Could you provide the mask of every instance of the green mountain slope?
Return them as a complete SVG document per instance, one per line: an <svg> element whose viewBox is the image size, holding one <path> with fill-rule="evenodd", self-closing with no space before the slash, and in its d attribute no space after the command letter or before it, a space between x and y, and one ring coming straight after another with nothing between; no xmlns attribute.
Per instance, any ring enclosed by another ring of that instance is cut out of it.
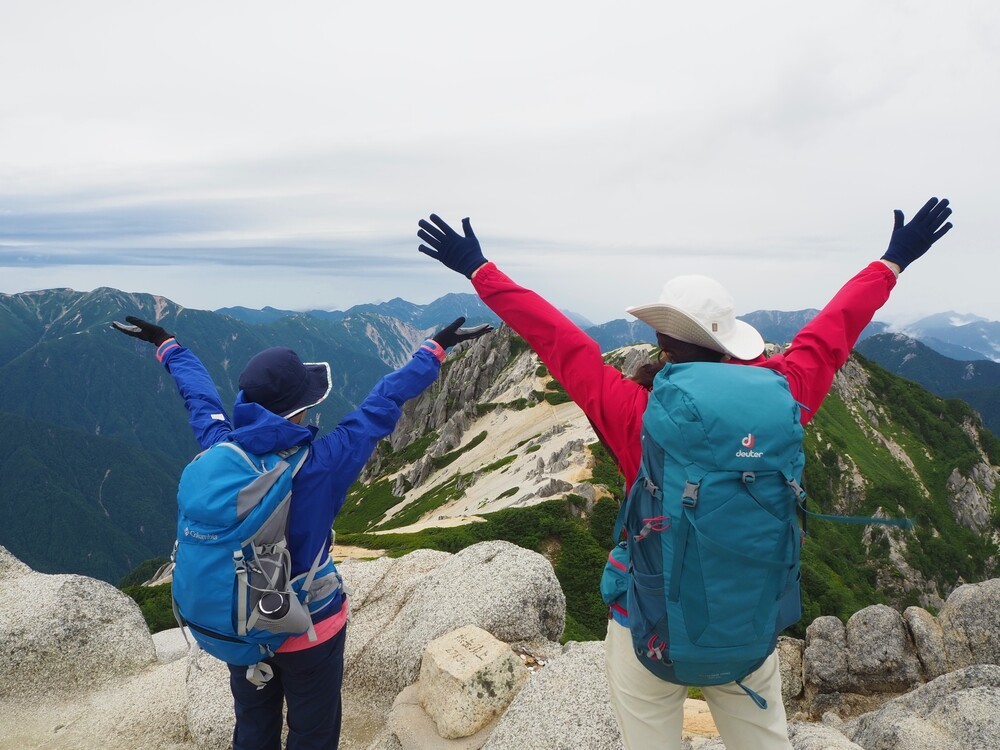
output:
<svg viewBox="0 0 1000 750"><path fill-rule="evenodd" d="M990 523L976 529L961 524L949 501L955 491L948 481L955 472L967 476L977 465L1000 463L1000 446L990 433L978 427L974 412L962 401L939 399L921 388L859 358L848 365L853 377L867 384L863 394L841 387L832 392L806 431L807 462L805 480L811 509L829 513L907 517L915 523L913 530L839 524L822 520L810 520L803 555L803 584L808 622L823 613L845 617L870 603L885 602L901 608L914 603L932 607L961 582L983 580L996 571L998 550L991 534L999 529L995 488L991 499L993 513ZM897 553L906 564L902 567L893 560ZM908 570L920 575L906 580Z"/></svg>
<svg viewBox="0 0 1000 750"><path fill-rule="evenodd" d="M330 397L313 415L320 425L335 424L361 400L376 380L391 369L378 356L373 341L351 333L344 325L305 317L284 318L269 325L252 325L215 313L182 308L160 297L101 289L87 294L62 290L0 297L0 331L15 331L10 340L0 336L5 357L0 372L5 386L0 390L0 410L99 436L119 438L150 450L165 451L180 460L187 460L199 450L186 424L186 413L171 378L155 360L153 346L113 331L109 323L130 314L158 322L199 355L217 384L224 405L233 404L240 370L253 353L270 346L283 345L293 347L305 361L330 361L334 387Z"/></svg>
<svg viewBox="0 0 1000 750"><path fill-rule="evenodd" d="M169 553L173 543L176 521L176 481L181 465L164 454L155 454L120 441L101 438L0 412L0 434L17 437L0 441L0 492L5 512L5 521L0 527L0 543L34 569L44 572L76 572L112 582L148 558Z"/></svg>

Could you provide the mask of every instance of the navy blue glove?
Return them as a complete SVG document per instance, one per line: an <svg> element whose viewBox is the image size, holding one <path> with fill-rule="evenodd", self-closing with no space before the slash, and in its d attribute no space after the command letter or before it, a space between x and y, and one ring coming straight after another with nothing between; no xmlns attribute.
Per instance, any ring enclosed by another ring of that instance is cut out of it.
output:
<svg viewBox="0 0 1000 750"><path fill-rule="evenodd" d="M895 223L888 247L882 259L897 264L902 271L913 261L923 255L933 244L947 233L953 226L950 222L942 225L952 212L948 199L939 200L933 196L927 202L907 224L903 224L904 216L901 210L894 210Z"/></svg>
<svg viewBox="0 0 1000 750"><path fill-rule="evenodd" d="M459 328L466 321L465 317L459 317L446 327L434 335L431 339L439 344L442 348L447 349L463 341L475 339L493 330L492 326L488 324L484 324L470 328Z"/></svg>
<svg viewBox="0 0 1000 750"><path fill-rule="evenodd" d="M126 320L129 325L123 324L117 321L112 321L112 327L120 332L132 337L151 343L158 347L163 343L174 336L157 325L133 316L126 316Z"/></svg>
<svg viewBox="0 0 1000 750"><path fill-rule="evenodd" d="M474 271L487 262L482 253L479 242L472 229L469 218L463 218L462 223L464 237L455 232L452 228L435 214L431 214L429 218L434 225L425 220L420 220L417 236L426 243L419 246L419 251L438 260L449 268L471 278Z"/></svg>

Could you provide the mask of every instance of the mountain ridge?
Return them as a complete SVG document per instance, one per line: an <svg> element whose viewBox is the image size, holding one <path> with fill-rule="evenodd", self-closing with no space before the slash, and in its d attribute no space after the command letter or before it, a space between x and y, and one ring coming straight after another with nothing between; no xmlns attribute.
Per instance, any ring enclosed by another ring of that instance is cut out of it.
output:
<svg viewBox="0 0 1000 750"><path fill-rule="evenodd" d="M933 393L946 398L959 398L968 403L981 414L985 425L1000 436L1000 363L984 359L976 360L956 360L940 353L937 349L901 333L886 333L870 337L857 345L856 351L896 374L918 383Z"/></svg>

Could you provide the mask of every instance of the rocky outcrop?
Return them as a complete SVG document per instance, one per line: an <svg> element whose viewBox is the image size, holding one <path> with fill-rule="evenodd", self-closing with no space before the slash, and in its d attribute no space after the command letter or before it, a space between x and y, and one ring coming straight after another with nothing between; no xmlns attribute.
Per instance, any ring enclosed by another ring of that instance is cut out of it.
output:
<svg viewBox="0 0 1000 750"><path fill-rule="evenodd" d="M893 700L849 724L845 731L854 742L865 750L940 750L944 748L961 748L965 750L994 750L1000 746L1000 665L976 665L942 676L902 697Z"/></svg>
<svg viewBox="0 0 1000 750"><path fill-rule="evenodd" d="M911 535L894 528L879 526L868 526L863 530L862 539L868 550L877 542L884 542L888 548L888 565L879 567L876 571L877 588L889 596L904 597L909 594L916 594L922 606L938 609L944 605L944 598L936 581L930 580L908 562L908 539L914 539Z"/></svg>
<svg viewBox="0 0 1000 750"><path fill-rule="evenodd" d="M945 649L943 630L937 619L926 610L919 607L908 607L902 615L911 636L926 679L932 680L948 671L948 661Z"/></svg>
<svg viewBox="0 0 1000 750"><path fill-rule="evenodd" d="M947 479L948 501L956 520L963 526L975 531L982 531L988 528L992 519L992 502L998 482L998 471L984 462L979 462L964 477L956 467Z"/></svg>
<svg viewBox="0 0 1000 750"><path fill-rule="evenodd" d="M604 648L602 642L570 643L560 656L536 674L514 700L484 746L484 750L521 750L527 747L539 750L574 747L598 750L624 750L611 707L604 665Z"/></svg>
<svg viewBox="0 0 1000 750"><path fill-rule="evenodd" d="M405 529L411 531L513 507L532 505L573 494L596 496L598 490L587 486L593 475L593 458L586 446L596 441L592 428L580 409L572 402L555 399L553 404L544 395L555 392L551 375L533 352L508 328L502 325L496 332L451 351L438 381L404 406L402 419L388 442L383 442L366 466L362 482L387 481L398 502L370 527L376 534L382 525L421 499L432 496L439 503ZM414 442L419 440L420 450L411 449Z"/></svg>
<svg viewBox="0 0 1000 750"><path fill-rule="evenodd" d="M0 710L0 748L84 748L104 746L124 750L186 749L188 736L184 708L185 663L159 664L154 644L140 610L133 600L105 582L78 575L51 575L35 572L0 546ZM104 737L116 738L105 745Z"/></svg>
<svg viewBox="0 0 1000 750"><path fill-rule="evenodd" d="M498 330L485 337L458 346L452 349L441 377L418 398L408 401L404 407L402 417L389 439L394 451L431 432L437 432L439 436L428 452L432 455L438 455L458 447L467 426L468 416L475 412L475 404L492 402L499 396L498 389L507 390L515 384L522 384L525 389L531 381L530 372L536 365L531 356L525 356L516 361L521 365L501 379L499 374L511 364L513 331L502 325ZM379 463L377 453L376 460L369 463L362 479L378 473ZM530 395L527 390L517 396L524 397Z"/></svg>
<svg viewBox="0 0 1000 750"><path fill-rule="evenodd" d="M232 742L233 718L232 698L229 686L230 672L225 664L199 650L195 650L190 653L185 685L186 689L185 715L191 739L199 750L229 750Z"/></svg>
<svg viewBox="0 0 1000 750"><path fill-rule="evenodd" d="M869 606L853 615L845 626L835 617L819 617L808 626L802 661L803 695L786 695L786 703L797 706L814 719L829 711L835 711L845 716L857 715L948 673L976 664L1000 664L1000 626L995 613L1000 610L1000 578L981 583L961 586L951 594L937 617L918 607L907 608L902 615L883 605Z"/></svg>
<svg viewBox="0 0 1000 750"><path fill-rule="evenodd" d="M1000 579L993 579L982 583L959 586L949 597L937 618L942 630L946 663L950 671L974 664L1000 664L1000 638L997 631L1000 608Z"/></svg>
<svg viewBox="0 0 1000 750"><path fill-rule="evenodd" d="M35 572L0 547L0 663L0 698L30 699L71 691L79 684L95 684L135 675L156 660L155 648L140 610L134 601L107 583L79 575L49 575Z"/></svg>
<svg viewBox="0 0 1000 750"><path fill-rule="evenodd" d="M453 555L444 552L418 551L399 559L383 558L373 562L345 562L339 567L351 590L351 635L345 651L345 669L351 673L352 687L391 697L416 680L424 647L432 640L465 625L476 625L506 643L557 642L564 628L565 598L549 562L543 556L503 541L480 543Z"/></svg>
<svg viewBox="0 0 1000 750"><path fill-rule="evenodd" d="M784 703L791 709L797 709L804 691L803 672L804 642L798 639L783 636L778 639L777 647L782 684L782 695Z"/></svg>
<svg viewBox="0 0 1000 750"><path fill-rule="evenodd" d="M900 613L884 605L876 605L865 608L851 617L846 625L848 669L863 693L872 694L905 692L921 681L921 666L912 640Z"/></svg>

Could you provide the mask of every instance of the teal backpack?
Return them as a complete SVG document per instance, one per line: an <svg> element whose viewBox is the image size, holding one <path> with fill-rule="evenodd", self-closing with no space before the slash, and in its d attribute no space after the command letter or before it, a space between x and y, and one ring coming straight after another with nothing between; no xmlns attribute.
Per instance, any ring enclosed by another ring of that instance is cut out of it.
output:
<svg viewBox="0 0 1000 750"><path fill-rule="evenodd" d="M837 516L807 512L801 478L805 462L800 412L784 377L768 368L700 362L667 365L657 376L643 417L641 467L617 518L612 549L601 584L602 597L614 609L625 610L637 658L650 672L671 683L707 687L736 681L761 708L767 708L764 699L740 683L773 652L780 632L801 619L800 554L807 515L838 522L913 527L908 519ZM623 528L628 536L619 543Z"/></svg>
<svg viewBox="0 0 1000 750"><path fill-rule="evenodd" d="M800 619L799 562L801 539L797 509L803 494L800 485L804 459L799 409L783 376L766 368L701 362L669 365L657 375L643 419L641 471L620 511L614 538L625 528L629 566L627 582L628 619L636 654L643 665L659 678L679 684L707 686L738 682L758 668L774 649L780 631ZM764 699L746 690L764 708Z"/></svg>

